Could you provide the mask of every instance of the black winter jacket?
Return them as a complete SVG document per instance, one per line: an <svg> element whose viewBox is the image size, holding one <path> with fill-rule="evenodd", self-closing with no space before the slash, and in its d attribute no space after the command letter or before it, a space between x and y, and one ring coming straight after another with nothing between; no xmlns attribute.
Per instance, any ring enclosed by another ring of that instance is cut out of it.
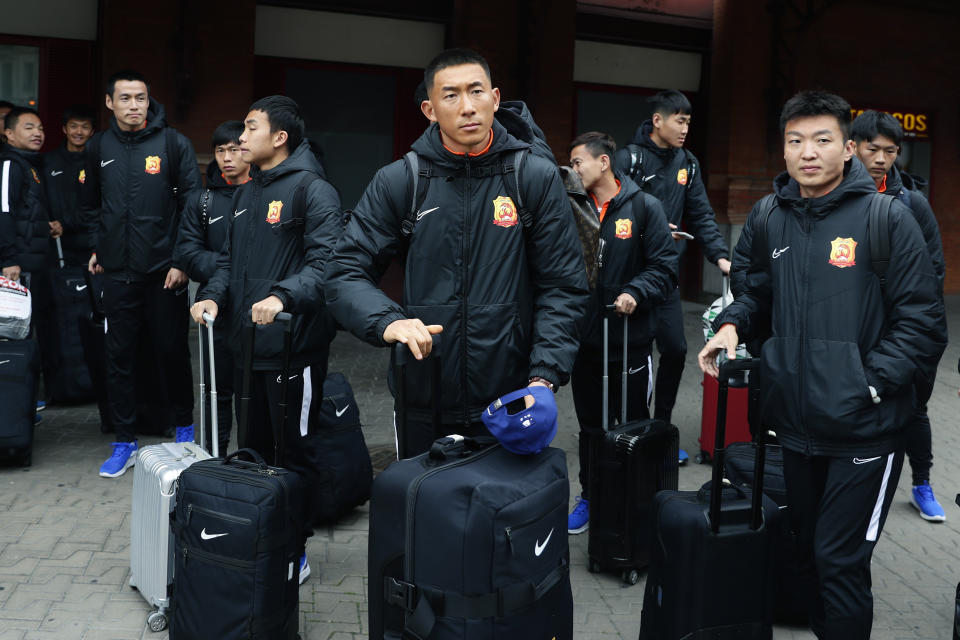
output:
<svg viewBox="0 0 960 640"><path fill-rule="evenodd" d="M890 213L890 260L883 291L871 266L866 211L877 186L856 157L849 162L843 182L829 194L815 199L801 198L797 184L784 172L774 182L777 201L767 228L770 257L756 260L747 271L745 291L713 322L716 329L728 322L737 326L739 336L750 339L756 320L769 312L773 335L762 345L761 412L764 423L775 429L782 444L792 450L814 455L867 457L887 454L900 446L902 433L910 423L914 402L914 381L932 380L947 339L945 314L931 260L917 224L906 207L895 201ZM868 386L874 386L882 402L873 403ZM758 209L754 206L745 227L755 224ZM846 249L848 261L839 259ZM753 238L759 230L751 227Z"/></svg>
<svg viewBox="0 0 960 640"><path fill-rule="evenodd" d="M728 257L729 251L717 225L714 212L709 202L703 181L701 168L695 157L692 179L686 150L679 148L660 149L651 139L652 124L649 120L642 123L635 133L632 143L640 146L642 151L642 176L637 176L641 189L660 200L668 222L674 224L680 229L686 228L701 244L705 255L710 262L715 263L720 259ZM616 151L614 163L615 169L629 176L632 161L629 150L625 146ZM678 245L678 255L682 255L686 247L686 240L679 240Z"/></svg>
<svg viewBox="0 0 960 640"><path fill-rule="evenodd" d="M60 221L63 228L61 240L66 265L86 266L90 256L90 240L80 207L80 194L83 180L85 180L85 159L84 152L70 152L64 144L53 151L46 153L43 158L44 167L43 178L51 220Z"/></svg>
<svg viewBox="0 0 960 640"><path fill-rule="evenodd" d="M253 180L236 189L231 210L222 213L230 218L228 231L213 275L197 295L197 300L210 299L218 304L220 316L229 324L235 355L241 357L241 329L249 324L251 306L273 294L280 298L286 311L294 313L292 367L300 367L326 359L335 330L326 312L323 286L325 268L342 230L340 203L335 188L320 177L323 170L311 151L308 140L304 140L287 159L269 170L253 172ZM257 329L254 368L260 370L280 370L282 366L283 328L274 323ZM306 173L315 177L305 188L304 211L294 212L294 195Z"/></svg>
<svg viewBox="0 0 960 640"><path fill-rule="evenodd" d="M84 184L81 191L81 206L92 237L92 251L96 252L98 262L109 276L130 281L162 278L171 267L180 267L172 261L183 204L202 186L193 146L186 137L166 125L163 106L151 98L145 128L134 132L122 131L113 118L109 130L96 134L87 146ZM173 147L178 155L178 176L169 175L170 161L166 136L175 136Z"/></svg>
<svg viewBox="0 0 960 640"><path fill-rule="evenodd" d="M886 192L896 196L909 207L921 230L936 272L942 296L945 275L945 263L939 227L934 213L929 203L912 176L893 166L887 175Z"/></svg>
<svg viewBox="0 0 960 640"><path fill-rule="evenodd" d="M207 187L199 190L187 202L182 215L175 256L175 260L191 279L204 286L216 271L218 258L228 235L228 230L235 210L233 206L234 194L241 185L229 184L223 177L216 162L211 160L207 168Z"/></svg>
<svg viewBox="0 0 960 640"><path fill-rule="evenodd" d="M629 178L618 172L616 176L621 184L620 192L610 200L599 233L604 246L599 253L600 265L596 287L592 293L587 313L581 326L581 349L587 349L599 359L602 355L602 321L606 306L612 304L621 293L627 293L636 300L638 306L628 321L628 349L647 348L654 337L655 309L676 287L677 279L676 267L677 251L659 201L651 195L643 193ZM619 320L611 324L610 337L610 357L618 361L622 356L622 325Z"/></svg>
<svg viewBox="0 0 960 640"><path fill-rule="evenodd" d="M476 421L489 402L506 393L526 385L530 377L539 376L556 384L566 384L578 349L577 323L583 315L588 297L582 253L566 193L555 164L526 152L521 171L521 196L534 219L530 228L524 228L517 216L497 217L508 206L504 175L497 172L505 157L530 146L512 136L496 121L492 145L484 155L470 157L451 153L443 147L438 126L433 123L411 147L436 167L456 175L431 178L406 257L403 306L394 302L375 286L392 259L408 245L399 230L412 202L411 177L403 159L380 169L362 196L332 262L327 283L328 304L341 324L372 345L383 345L382 334L391 322L409 317L444 326L440 350L443 362L442 419L446 422ZM427 416L430 405L429 367L412 366L408 374L407 395L411 417Z"/></svg>
<svg viewBox="0 0 960 640"><path fill-rule="evenodd" d="M49 261L50 233L48 206L41 178L43 170L41 153L22 150L6 144L0 153L0 216L11 216L13 224L7 223L5 234L16 234L5 241L9 248L5 252L2 267L19 265L23 273L42 270L51 266Z"/></svg>

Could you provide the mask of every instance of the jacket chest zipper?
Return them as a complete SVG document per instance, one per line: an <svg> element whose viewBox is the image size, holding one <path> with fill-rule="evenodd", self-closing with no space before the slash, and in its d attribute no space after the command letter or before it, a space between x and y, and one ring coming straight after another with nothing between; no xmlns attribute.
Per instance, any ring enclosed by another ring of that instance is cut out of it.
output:
<svg viewBox="0 0 960 640"><path fill-rule="evenodd" d="M125 208L126 223L124 226L126 258L124 261L126 268L126 283L130 285L131 279L130 235L130 230L131 220L129 200ZM130 162L131 154L131 146L129 142L124 144L126 166L129 170L131 166ZM129 181L129 172L126 177Z"/></svg>
<svg viewBox="0 0 960 640"><path fill-rule="evenodd" d="M468 407L470 400L467 371L467 359L468 355L467 342L468 338L467 327L468 297L469 288L468 275L468 260L469 230L468 219L470 211L471 191L471 168L469 156L466 156L466 173L464 185L463 208L463 214L461 218L461 240L462 262L461 269L462 277L461 284L462 288L461 335L461 388L463 396L462 413L462 418L465 429L470 423Z"/></svg>
<svg viewBox="0 0 960 640"><path fill-rule="evenodd" d="M806 391L804 366L806 346L808 310L809 263L811 239L813 227L809 217L809 200L807 200L802 220L803 256L800 265L801 272L800 313L800 365L801 369L800 382L800 393L799 398L801 410L800 420L806 440L805 444L806 454L810 454L812 447L812 443L806 423L807 417L805 398Z"/></svg>

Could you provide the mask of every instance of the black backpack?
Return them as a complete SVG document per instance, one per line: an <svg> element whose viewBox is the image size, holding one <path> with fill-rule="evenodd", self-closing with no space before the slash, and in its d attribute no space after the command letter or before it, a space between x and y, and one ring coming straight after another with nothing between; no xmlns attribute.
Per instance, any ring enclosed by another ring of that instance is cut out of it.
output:
<svg viewBox="0 0 960 640"><path fill-rule="evenodd" d="M641 146L634 143L628 143L624 148L629 152L631 161L627 175L643 190L648 180L654 176L647 177L643 173L643 150ZM687 176L686 189L689 190L693 183L693 179L696 174L697 169L697 165L695 157L688 149L683 148L687 161Z"/></svg>

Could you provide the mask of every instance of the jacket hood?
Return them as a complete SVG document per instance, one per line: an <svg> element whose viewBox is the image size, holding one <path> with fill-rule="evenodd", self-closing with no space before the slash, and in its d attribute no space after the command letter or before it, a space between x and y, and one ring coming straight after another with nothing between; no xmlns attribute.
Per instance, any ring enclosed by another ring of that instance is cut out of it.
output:
<svg viewBox="0 0 960 640"><path fill-rule="evenodd" d="M677 152L681 151L681 149L669 148L662 148L655 144L650 136L653 129L652 120L645 120L637 129L631 142L632 143L650 150L662 159L670 156Z"/></svg>
<svg viewBox="0 0 960 640"><path fill-rule="evenodd" d="M42 154L38 151L32 151L20 149L8 144L1 151L15 153L27 161L35 168L39 168L42 164Z"/></svg>
<svg viewBox="0 0 960 640"><path fill-rule="evenodd" d="M414 151L437 164L458 167L464 163L467 156L452 153L445 148L443 144L439 127L436 123L431 123L420 137L415 141L411 147ZM471 156L471 163L484 164L490 159L498 157L500 153L528 148L529 144L514 137L495 119L492 126L493 134L493 141L488 152L480 156Z"/></svg>
<svg viewBox="0 0 960 640"><path fill-rule="evenodd" d="M302 171L310 171L324 178L325 173L311 146L309 140L304 138L291 155L278 165L266 171L261 171L254 168L251 173L255 179L265 183L271 182L287 174Z"/></svg>
<svg viewBox="0 0 960 640"><path fill-rule="evenodd" d="M895 165L890 172L896 174L902 182L902 188L909 190L919 191L927 186L928 182L926 179L920 176L913 175L899 169Z"/></svg>
<svg viewBox="0 0 960 640"><path fill-rule="evenodd" d="M845 164L843 180L834 190L827 194L818 198L803 198L800 194L798 183L785 172L777 176L774 181L774 190L781 205L796 209L806 209L812 215L819 217L827 215L848 198L876 192L876 184L860 160L855 156Z"/></svg>
<svg viewBox="0 0 960 640"><path fill-rule="evenodd" d="M161 130L167 126L165 118L165 110L162 104L153 98L150 98L145 128L131 132L125 131L120 129L115 117L111 118L110 123L111 128L120 139L127 140L138 140L149 136Z"/></svg>
<svg viewBox="0 0 960 640"><path fill-rule="evenodd" d="M642 192L634 181L620 171L615 171L615 177L620 183L620 190L610 201L609 209L614 210L618 208L635 196Z"/></svg>

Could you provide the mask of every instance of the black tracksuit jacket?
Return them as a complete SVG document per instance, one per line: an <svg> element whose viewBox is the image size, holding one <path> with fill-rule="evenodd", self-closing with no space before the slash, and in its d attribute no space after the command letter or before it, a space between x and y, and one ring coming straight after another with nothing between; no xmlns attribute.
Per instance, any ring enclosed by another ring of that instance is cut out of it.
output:
<svg viewBox="0 0 960 640"><path fill-rule="evenodd" d="M6 218L3 232L6 237L3 242L7 247L2 258L2 267L19 265L22 272L33 272L51 267L49 260L50 232L48 207L41 176L43 171L42 155L38 152L26 151L7 145L0 149L0 215Z"/></svg>
<svg viewBox="0 0 960 640"><path fill-rule="evenodd" d="M686 151L681 148L660 148L651 139L652 124L649 120L642 123L631 142L640 146L643 154L642 165L642 176L637 176L641 189L660 200L668 222L674 224L680 229L686 228L702 245L704 254L711 263L715 263L721 258L728 258L729 251L718 228L714 212L709 202L703 181L701 167L694 157L693 177L689 177L690 165ZM628 148L624 147L616 151L614 162L615 169L628 176L631 168L631 156ZM686 247L686 240L681 239L678 243L678 255L682 255Z"/></svg>
<svg viewBox="0 0 960 640"><path fill-rule="evenodd" d="M187 202L183 210L175 255L175 260L191 279L203 286L215 273L219 256L227 237L234 211L233 198L240 185L228 184L222 175L216 162L211 160L207 168L207 187L199 190Z"/></svg>
<svg viewBox="0 0 960 640"><path fill-rule="evenodd" d="M929 203L912 176L901 171L894 165L888 173L886 183L886 193L894 195L909 207L921 230L936 272L942 295L945 276L945 263L939 227L934 213Z"/></svg>
<svg viewBox="0 0 960 640"><path fill-rule="evenodd" d="M92 250L108 276L128 281L142 281L163 278L170 267L180 267L173 260L181 212L185 202L202 186L193 147L186 137L166 125L163 106L151 98L145 128L132 132L122 131L113 118L110 129L97 134L88 144L86 152L85 179L81 192L81 207L91 235ZM167 156L167 136L176 136L174 148L178 154L178 176L169 175L170 160Z"/></svg>
<svg viewBox="0 0 960 640"><path fill-rule="evenodd" d="M655 320L655 309L676 287L677 251L659 201L651 195L643 193L629 178L618 172L616 176L621 185L620 192L611 199L600 227L599 237L604 243L599 259L602 264L598 271L597 285L592 293L581 331L582 338L581 349L587 349L598 360L602 358L602 319L606 306L612 304L620 294L627 293L637 301L637 309L628 318L628 350L648 347L653 339ZM617 361L622 357L622 322L616 321L610 325L610 356Z"/></svg>
<svg viewBox="0 0 960 640"><path fill-rule="evenodd" d="M46 192L51 220L59 221L64 229L61 241L66 264L85 266L90 256L90 240L80 207L80 197L82 182L85 178L85 161L84 152L74 152L68 151L64 142L60 147L43 155L44 171L42 177Z"/></svg>
<svg viewBox="0 0 960 640"><path fill-rule="evenodd" d="M243 327L249 322L251 305L273 294L281 299L285 311L294 313L291 367L298 368L326 359L335 329L325 310L324 275L328 260L343 230L339 197L334 187L321 178L323 171L305 138L289 157L277 166L265 171L254 170L252 180L236 189L231 210L222 212L230 218L227 236L218 259L216 271L197 295L197 300L210 299L219 304L218 316L225 318L231 329L230 343L240 363ZM278 371L282 368L283 328L274 323L257 329L253 367L258 370ZM307 172L316 177L306 188L303 212L294 212L294 193Z"/></svg>
<svg viewBox="0 0 960 640"><path fill-rule="evenodd" d="M773 182L777 199L767 229L771 257L750 265L744 292L714 321L714 328L733 322L740 336L750 339L754 321L770 313L773 335L762 345L761 410L763 422L776 430L780 442L789 449L811 455L867 457L886 454L900 447L903 430L910 424L914 406L914 380L931 380L946 343L946 320L935 273L921 231L907 208L895 201L890 213L891 255L883 291L871 265L866 210L877 187L858 159L850 160L843 182L829 194L815 199L801 198L797 183L784 172ZM836 242L852 239L852 263L842 268L831 263ZM745 225L755 238L755 206ZM874 386L882 402L873 402L868 387Z"/></svg>
<svg viewBox="0 0 960 640"><path fill-rule="evenodd" d="M458 172L455 176L431 178L406 255L403 305L394 302L375 286L391 260L408 245L399 230L412 202L412 178L403 159L379 169L359 202L328 270L327 293L332 311L341 324L372 345L383 345L382 332L394 321L409 317L444 326L440 350L443 366L441 405L444 423L477 421L486 404L508 392L524 386L535 375L557 384L567 383L578 348L577 323L585 311L588 295L582 253L568 199L556 165L527 152L522 163L520 193L534 220L528 229L516 218L511 225L496 224L497 199L508 196L504 175L495 173L505 155L529 147L494 121L491 149L479 156L456 155L443 148L438 125L432 124L414 144L412 149L439 168ZM407 397L412 419L429 418L430 397L429 366L408 371Z"/></svg>

